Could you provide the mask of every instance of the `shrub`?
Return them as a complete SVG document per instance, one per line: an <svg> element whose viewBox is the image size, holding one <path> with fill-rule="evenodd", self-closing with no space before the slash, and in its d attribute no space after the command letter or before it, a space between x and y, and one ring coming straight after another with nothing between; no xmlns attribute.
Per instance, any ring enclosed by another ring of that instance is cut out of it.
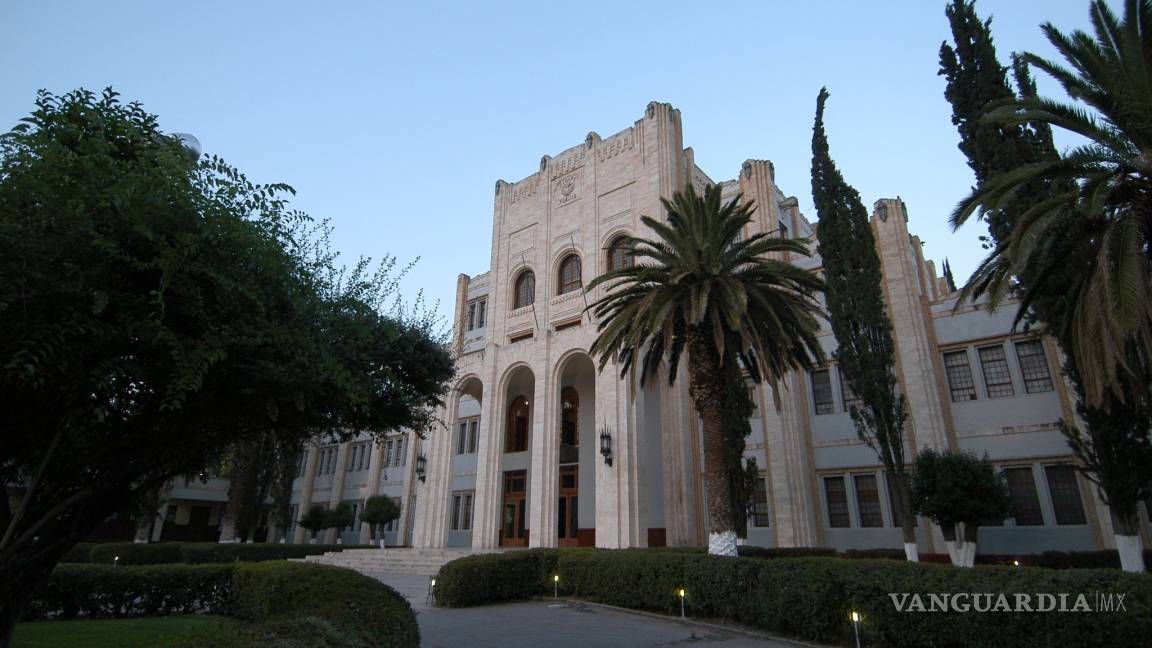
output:
<svg viewBox="0 0 1152 648"><path fill-rule="evenodd" d="M220 611L230 598L232 566L155 565L151 566L127 567L98 564L62 564L57 566L45 585L36 595L26 612L28 619L63 618L114 618L212 612Z"/></svg>
<svg viewBox="0 0 1152 648"><path fill-rule="evenodd" d="M293 645L325 646L324 633L335 634L353 646L394 647L420 646L419 633L415 615L406 600L392 589L375 580L349 569L320 565L280 562L236 565L233 587L235 594L229 614L264 625L272 638L319 642Z"/></svg>
<svg viewBox="0 0 1152 648"><path fill-rule="evenodd" d="M247 564L191 565L168 565L120 567L105 565L59 565L28 607L26 619L141 617L196 613L208 613L232 616L251 622L254 636L263 637L259 645L301 648L418 647L419 635L414 612L402 597L386 585L347 569L328 566L277 561Z"/></svg>
<svg viewBox="0 0 1152 648"><path fill-rule="evenodd" d="M770 559L785 558L818 557L818 556L829 557L837 555L836 550L831 548L807 547L767 548L749 545L738 546L738 554L742 557Z"/></svg>
<svg viewBox="0 0 1152 648"><path fill-rule="evenodd" d="M61 558L60 562L71 563L87 563L91 561L91 553L93 549L98 543L82 542L77 544L73 547Z"/></svg>
<svg viewBox="0 0 1152 648"><path fill-rule="evenodd" d="M677 589L685 588L688 611L692 616L730 620L775 633L823 642L840 643L849 640L851 629L847 614L853 610L861 612L863 637L867 644L898 647L994 645L1033 646L1070 645L1144 645L1152 634L1152 576L1109 570L1052 571L1043 569L984 566L962 570L947 566L888 560L812 557L778 560L716 557L694 552L633 550L538 550L464 558L446 564L436 578L437 601L444 606L473 605L551 593L550 570L558 571L560 591L576 597L628 608L678 614ZM897 610L889 594L919 593L927 605L929 594L958 593L1006 594L1012 601L1015 593L1044 593L1095 596L1095 592L1124 594L1125 612L1083 614L944 612L927 614Z"/></svg>
<svg viewBox="0 0 1152 648"><path fill-rule="evenodd" d="M103 543L95 545L92 549L90 555L90 562L99 564L138 565L150 565L176 563L183 562L181 551L181 543ZM118 555L120 561L114 561Z"/></svg>

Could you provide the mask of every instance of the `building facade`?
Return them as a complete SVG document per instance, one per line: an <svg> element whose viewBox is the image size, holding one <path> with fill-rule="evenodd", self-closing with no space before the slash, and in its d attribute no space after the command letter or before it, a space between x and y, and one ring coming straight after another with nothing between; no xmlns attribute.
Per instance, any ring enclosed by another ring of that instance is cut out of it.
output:
<svg viewBox="0 0 1152 648"><path fill-rule="evenodd" d="M318 442L303 455L293 488L292 520L315 503L328 508L347 501L358 514L367 498L381 493L401 503L402 515L384 534L386 544L422 547L580 546L623 547L704 545L707 538L701 435L683 369L674 386L661 379L642 385L621 378L614 362L600 370L589 352L597 327L586 307L604 293L583 288L591 278L628 260L621 236L649 236L639 216L663 217L661 201L691 181L698 189L715 182L695 164L692 148L684 148L680 111L653 101L631 126L606 138L590 132L581 144L540 160L539 171L514 183L496 181L489 272L458 278L454 325L458 372L436 429L423 440L408 432L336 443ZM920 240L909 232L906 207L898 198L875 201L871 220L883 268L886 304L893 323L899 385L908 402L907 450L953 448L987 456L1004 475L1011 494L1014 517L979 529L980 553L1014 554L1111 548L1111 520L1094 487L1078 473L1056 421L1074 418L1073 400L1061 374L1057 348L1049 340L1011 330L1012 308L991 314L971 304L955 309L956 295L922 253ZM756 402L746 453L761 468L746 543L769 547L822 546L840 549L899 548L903 543L882 466L874 452L859 439L847 411L853 399L833 361L813 373L792 373L781 387L778 407L766 385L749 385ZM771 161L747 160L734 179L719 182L726 200L740 195L758 206L745 235L764 232L813 241L813 256L788 259L799 266L819 272L813 229L796 202L776 185ZM153 539L197 535L218 520L226 498L226 480L175 484ZM269 541L367 543L372 536L358 523L314 538L298 527L265 530ZM917 529L920 552L945 553L943 538L923 519ZM835 349L835 339L825 321L819 337L829 358ZM1147 507L1142 507L1144 543L1150 543Z"/></svg>
<svg viewBox="0 0 1152 648"><path fill-rule="evenodd" d="M427 480L416 485L413 544L426 547L571 546L621 547L704 544L707 536L700 427L682 374L673 387L660 380L641 386L621 378L613 362L600 371L588 351L596 335L596 323L585 307L603 294L582 289L591 278L627 260L620 236L649 236L639 216L663 217L661 201L691 181L698 189L715 182L694 164L693 149L683 147L681 114L669 104L653 102L633 125L606 138L590 132L582 143L540 161L538 172L516 182L496 182L490 270L458 279L455 318L458 377L442 417L450 429L432 434L418 449L427 462ZM1056 422L1073 416L1072 401L1060 373L1056 347L1048 340L1011 331L1011 308L992 314L971 305L954 310L956 297L922 253L919 239L909 232L905 206L898 198L875 201L872 221L883 266L885 299L894 325L899 383L909 402L908 448L955 448L989 456L1009 484L1016 516L979 532L982 553L1012 553L1103 548L1112 542L1108 519L1092 485L1072 469L1073 459ZM901 534L876 453L858 439L847 411L851 398L834 363L810 374L795 373L784 383L778 409L767 386L751 386L757 404L746 452L762 468L747 543L765 546L901 547ZM748 160L735 179L720 182L726 198L740 195L758 205L746 235L763 232L814 240L813 227L776 183L770 161ZM944 553L940 532L920 524L920 551ZM825 322L820 338L830 358L836 342ZM818 272L822 261L815 255L790 261Z"/></svg>

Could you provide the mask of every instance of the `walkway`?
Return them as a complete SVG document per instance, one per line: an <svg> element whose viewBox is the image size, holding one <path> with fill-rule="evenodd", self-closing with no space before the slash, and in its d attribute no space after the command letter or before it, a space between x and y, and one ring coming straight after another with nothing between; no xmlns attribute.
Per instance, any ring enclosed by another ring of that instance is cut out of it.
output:
<svg viewBox="0 0 1152 648"><path fill-rule="evenodd" d="M718 648L796 648L807 644L766 640L696 624L578 603L555 605L543 600L477 607L450 609L433 607L427 604L428 576L372 573L374 577L391 586L407 598L416 612L424 648L540 648L595 647L614 648L681 646L704 644Z"/></svg>

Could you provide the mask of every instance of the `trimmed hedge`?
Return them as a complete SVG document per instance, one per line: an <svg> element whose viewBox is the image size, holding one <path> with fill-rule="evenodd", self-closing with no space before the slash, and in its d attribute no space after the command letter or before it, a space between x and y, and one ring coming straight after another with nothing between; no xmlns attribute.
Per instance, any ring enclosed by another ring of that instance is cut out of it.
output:
<svg viewBox="0 0 1152 648"><path fill-rule="evenodd" d="M375 548L371 545L324 545L261 543L217 543L207 542L187 543L175 542L153 543L79 543L60 561L66 563L82 563L113 564L115 556L120 556L119 565L148 565L182 563L194 564L240 562L253 562L288 559L358 548Z"/></svg>
<svg viewBox="0 0 1152 648"><path fill-rule="evenodd" d="M58 566L27 608L26 620L76 618L117 618L198 613L227 615L247 620L252 637L260 637L259 645L305 648L383 646L401 648L419 646L419 633L415 615L406 600L388 586L348 569L330 566L276 561L250 564L166 565L132 567L76 564Z"/></svg>
<svg viewBox="0 0 1152 648"><path fill-rule="evenodd" d="M436 576L437 603L449 606L474 605L552 594L551 574L559 573L560 590L567 595L622 607L679 614L678 588L685 587L688 611L692 616L728 620L774 633L827 643L849 643L852 631L848 616L853 609L862 615L862 638L867 645L902 647L1104 645L1145 645L1152 634L1152 576L1109 570L1060 571L993 566L958 569L949 566L886 560L815 557L775 560L717 557L687 552L632 550L538 550L468 557L446 564ZM1095 604L1096 592L1124 594L1125 612L1108 613L974 612L899 612L889 594L918 593L927 606L930 594L959 593L1006 594L1011 602L1016 593L1085 595Z"/></svg>

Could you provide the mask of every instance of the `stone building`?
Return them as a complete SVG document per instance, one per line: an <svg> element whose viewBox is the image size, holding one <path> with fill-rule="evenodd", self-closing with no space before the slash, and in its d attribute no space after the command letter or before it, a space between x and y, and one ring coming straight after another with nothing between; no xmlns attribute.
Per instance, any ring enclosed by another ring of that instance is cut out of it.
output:
<svg viewBox="0 0 1152 648"><path fill-rule="evenodd" d="M580 546L621 547L705 544L707 536L700 432L683 374L671 388L662 379L639 387L621 379L611 362L601 373L588 353L597 331L587 307L602 291L583 291L589 279L628 259L620 236L647 235L639 216L663 217L660 201L691 181L698 189L714 181L695 165L692 148L684 148L680 111L654 101L631 126L606 138L590 132L581 144L540 160L539 171L516 182L496 181L490 271L458 278L454 312L458 374L441 418L447 425L422 441L410 434L314 445L302 459L293 497L293 520L312 503L330 507L346 500L359 511L367 497L383 493L402 504L403 515L385 534L386 543L421 547ZM980 552L1009 554L1106 548L1113 544L1109 518L1092 485L1072 470L1073 458L1055 423L1074 414L1052 341L1011 330L1011 307L992 314L969 304L955 311L955 295L923 256L919 239L909 232L906 206L898 199L879 199L873 205L872 223L881 255L887 305L894 325L899 383L909 402L908 448L956 448L989 456L1009 484L1015 516L980 529ZM902 546L882 467L874 452L859 440L847 411L852 398L833 363L817 371L788 377L778 410L766 385L752 387L757 405L746 450L761 469L747 543L763 546L824 546L842 549ZM775 182L771 162L749 159L733 179L720 182L726 200L739 194L759 206L747 231L814 239L812 226ZM168 517L177 524L200 496L219 511L221 487L185 485ZM360 522L322 537L323 541L367 542L369 532ZM941 536L921 522L920 552L945 553ZM270 531L269 538L310 541L302 528ZM830 358L836 342L826 324L820 338ZM820 258L791 258L800 267L819 270Z"/></svg>

